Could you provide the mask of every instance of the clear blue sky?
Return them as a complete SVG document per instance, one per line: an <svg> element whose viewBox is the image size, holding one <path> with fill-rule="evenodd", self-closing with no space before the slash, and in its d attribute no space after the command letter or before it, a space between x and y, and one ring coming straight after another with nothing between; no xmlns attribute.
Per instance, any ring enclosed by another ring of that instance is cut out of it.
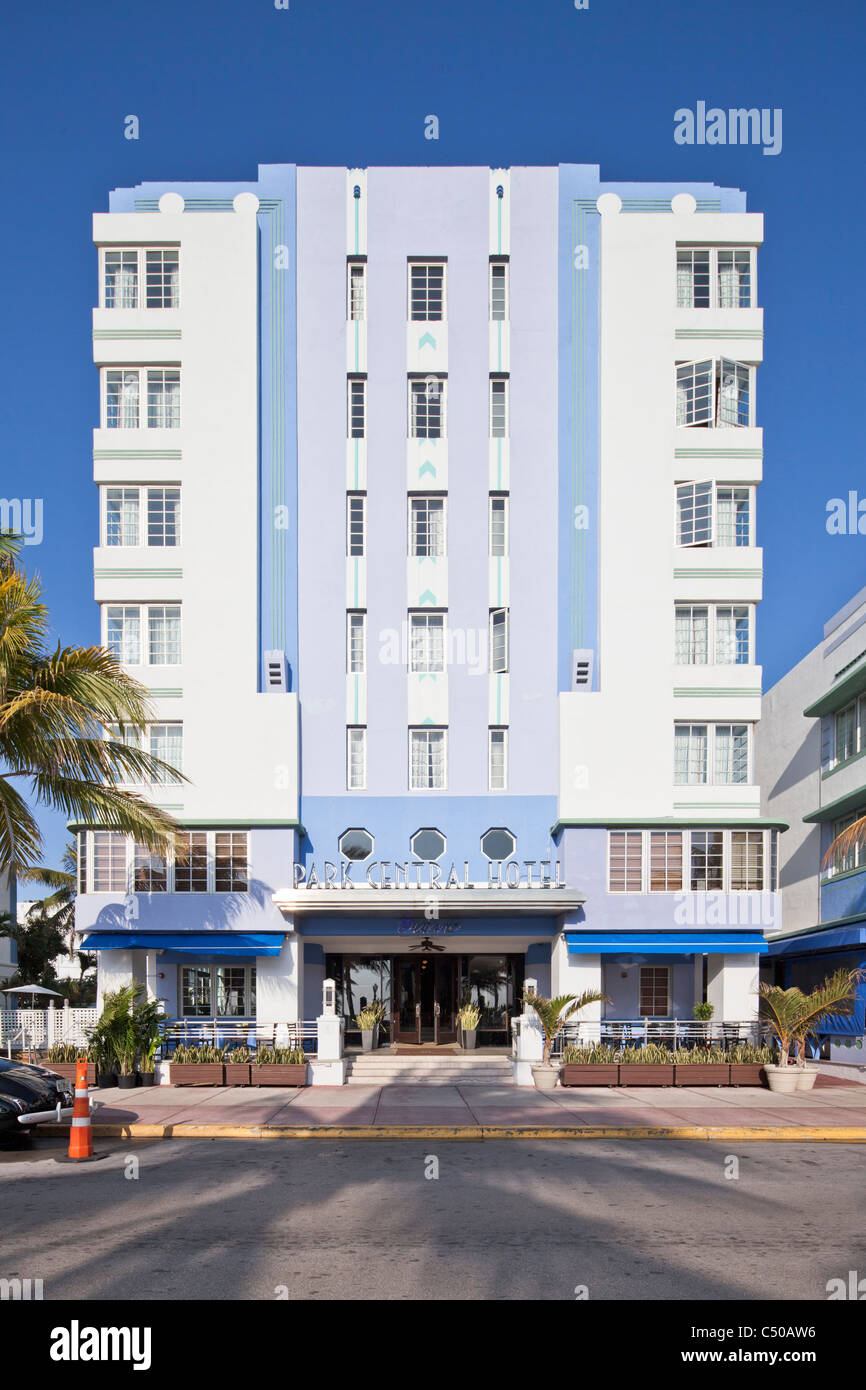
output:
<svg viewBox="0 0 866 1390"><path fill-rule="evenodd" d="M4 354L0 496L44 498L44 543L26 550L27 567L40 570L60 640L85 644L99 639L90 550L98 538L90 438L97 419L97 374L91 363L90 312L97 292L96 257L90 241L90 214L107 208L108 189L147 180L253 178L258 162L352 165L600 163L603 179L709 180L746 189L751 210L764 212L766 243L759 262L759 298L765 308L766 362L758 374L758 417L765 430L765 481L758 494L758 532L766 567L758 650L767 688L819 640L824 619L866 582L866 536L828 536L825 525L827 500L866 486L862 449L864 277L864 13L858 0L760 0L699 5L687 0L592 0L583 12L570 0L439 0L435 6L380 0L292 0L289 11L275 10L273 0L148 0L148 4L43 2L5 5L0 23L0 121ZM757 147L676 146L673 113L700 100L710 105L783 108L783 152L770 158ZM57 862L65 839L61 817L45 815L46 862ZM424 140L424 117L434 112L441 122L438 142ZM140 141L123 139L124 116L140 117Z"/></svg>

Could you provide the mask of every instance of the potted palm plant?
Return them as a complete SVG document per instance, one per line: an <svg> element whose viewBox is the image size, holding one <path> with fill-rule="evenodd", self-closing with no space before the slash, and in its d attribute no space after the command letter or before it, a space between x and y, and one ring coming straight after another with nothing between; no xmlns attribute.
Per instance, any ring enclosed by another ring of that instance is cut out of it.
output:
<svg viewBox="0 0 866 1390"><path fill-rule="evenodd" d="M538 1090L553 1090L556 1086L560 1067L550 1062L553 1043L568 1020L574 1018L581 1009L594 1003L607 1002L607 997L596 991L586 991L580 995L562 995L555 998L546 998L529 991L524 998L524 1003L532 1008L539 1020L544 1036L542 1062L531 1065L534 1082Z"/></svg>
<svg viewBox="0 0 866 1390"><path fill-rule="evenodd" d="M131 1018L127 1018L125 1027L118 1032L115 1048L119 1071L117 1083L120 1089L132 1089L137 1085L136 1065L139 1053L138 1039Z"/></svg>
<svg viewBox="0 0 866 1390"><path fill-rule="evenodd" d="M850 970L840 969L830 976L808 994L803 994L802 1016L795 1030L795 1041L797 1053L797 1090L812 1090L819 1070L814 1066L809 1066L806 1060L806 1046L809 1039L814 1037L819 1023L828 1017L849 1015L852 1008L857 986L866 975L861 969Z"/></svg>
<svg viewBox="0 0 866 1390"><path fill-rule="evenodd" d="M458 1015L462 1045L464 1049L471 1050L475 1048L476 1044L478 1025L481 1019L481 1010L477 1003L467 1002L459 1008Z"/></svg>
<svg viewBox="0 0 866 1390"><path fill-rule="evenodd" d="M138 1044L139 1078L142 1086L153 1086L155 1078L155 1058L161 1044L160 1021L162 1014L162 1003L157 1000L146 1000L134 1007L132 1011L132 1023Z"/></svg>

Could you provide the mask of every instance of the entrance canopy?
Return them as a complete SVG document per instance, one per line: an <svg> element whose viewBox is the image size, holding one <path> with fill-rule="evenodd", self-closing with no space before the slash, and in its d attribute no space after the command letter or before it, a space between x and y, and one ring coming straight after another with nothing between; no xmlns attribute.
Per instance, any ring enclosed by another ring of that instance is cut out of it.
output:
<svg viewBox="0 0 866 1390"><path fill-rule="evenodd" d="M163 950L199 958L208 956L235 957L279 956L284 939L283 933L266 933L208 932L204 933L182 932L167 933L126 931L128 932L93 932L84 939L80 949L92 951L130 949Z"/></svg>
<svg viewBox="0 0 866 1390"><path fill-rule="evenodd" d="M768 952L768 945L762 934L757 932L731 931L694 930L681 932L567 931L565 935L569 955L634 953L641 954L762 954Z"/></svg>

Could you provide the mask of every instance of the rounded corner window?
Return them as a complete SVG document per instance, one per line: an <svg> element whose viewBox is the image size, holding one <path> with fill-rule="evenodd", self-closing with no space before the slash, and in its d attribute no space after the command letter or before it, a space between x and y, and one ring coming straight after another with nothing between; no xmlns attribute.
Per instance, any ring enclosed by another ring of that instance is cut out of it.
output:
<svg viewBox="0 0 866 1390"><path fill-rule="evenodd" d="M372 854L374 846L374 840L371 834L362 828L349 828L341 835L338 842L340 853L346 858L353 861L361 861L367 859Z"/></svg>
<svg viewBox="0 0 866 1390"><path fill-rule="evenodd" d="M421 828L410 837L410 845L412 852L418 860L426 862L434 862L440 859L445 852L446 846L446 838L441 832L434 828Z"/></svg>
<svg viewBox="0 0 866 1390"><path fill-rule="evenodd" d="M481 838L481 849L483 854L492 861L502 861L510 858L514 855L516 848L516 838L512 832L506 828L500 827L494 827L487 831Z"/></svg>

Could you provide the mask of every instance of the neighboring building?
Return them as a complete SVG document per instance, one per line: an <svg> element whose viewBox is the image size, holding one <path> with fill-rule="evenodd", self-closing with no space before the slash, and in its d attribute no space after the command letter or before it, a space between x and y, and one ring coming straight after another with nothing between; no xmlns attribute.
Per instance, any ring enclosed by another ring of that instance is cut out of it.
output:
<svg viewBox="0 0 866 1390"><path fill-rule="evenodd" d="M785 930L773 932L765 968L769 977L786 986L812 987L837 968L866 967L866 849L824 865L827 852L836 835L866 813L866 595L864 588L825 624L823 640L766 694L757 746L757 774L763 790L766 813L791 823L783 840L779 876ZM834 1059L849 1060L862 1052L866 1023L866 984L860 987L852 1016L829 1019L821 1031Z"/></svg>
<svg viewBox="0 0 866 1390"><path fill-rule="evenodd" d="M17 974L17 946L13 938L0 936L0 989L8 979ZM0 874L0 917L7 915L16 920L15 884L7 877ZM4 1007L4 1000L0 997L0 1007Z"/></svg>
<svg viewBox="0 0 866 1390"><path fill-rule="evenodd" d="M178 1017L316 1018L328 976L347 1020L370 999L384 1000L400 1040L455 1038L455 1006L469 994L483 1002L482 1041L505 1043L527 977L554 993L604 987L611 1018L690 1017L706 995L722 1020L754 1019L763 922L775 921L776 822L763 818L752 745L762 699L754 629L762 573L755 512L763 449L754 389L764 339L755 270L764 227L740 192L711 185L601 184L597 168L304 168L265 165L251 183L144 185L111 193L109 213L94 216L100 290L92 327L103 414L93 437L101 532L94 573L104 641L151 691L156 712L147 741L190 780L144 790L185 825L186 855L172 865L97 827L79 827L78 931L99 954L101 991L135 976Z"/></svg>

